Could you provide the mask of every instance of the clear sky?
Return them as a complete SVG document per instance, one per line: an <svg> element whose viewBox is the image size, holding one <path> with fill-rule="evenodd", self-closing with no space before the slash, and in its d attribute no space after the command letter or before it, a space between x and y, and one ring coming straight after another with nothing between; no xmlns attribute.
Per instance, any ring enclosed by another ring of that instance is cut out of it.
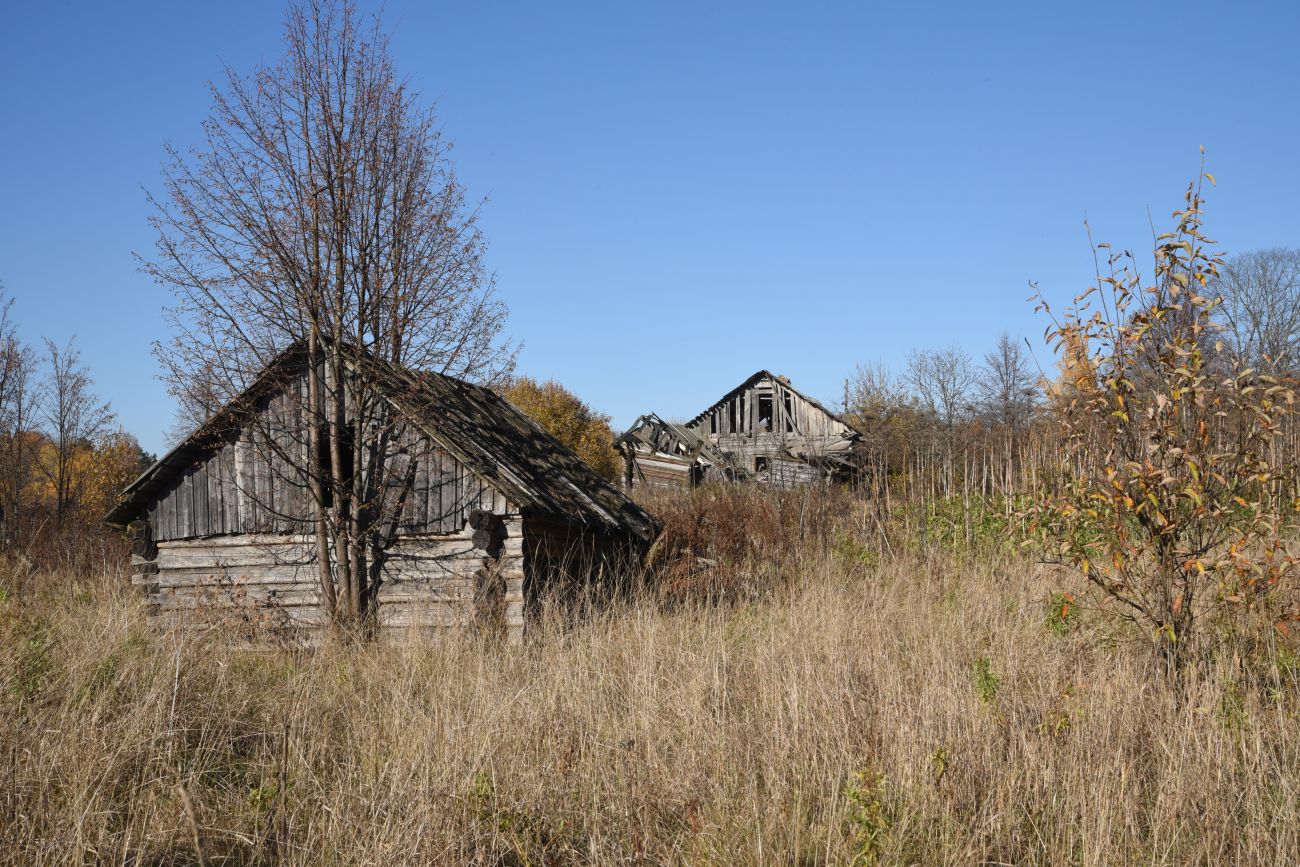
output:
<svg viewBox="0 0 1300 867"><path fill-rule="evenodd" d="M834 403L855 363L878 360L899 369L909 349L957 343L978 357L1003 329L1038 339L1043 325L1026 301L1032 279L1052 298L1066 300L1089 280L1090 256L1081 224L1086 214L1099 238L1140 250L1150 242L1147 208L1162 225L1197 169L1201 144L1219 184L1209 200L1209 229L1228 251L1300 243L1300 3L817 3L427 2L388 0L397 64L438 109L469 193L488 200L482 220L500 293L511 307L510 334L525 343L520 372L557 378L623 427L644 411L689 417L760 367L787 374L805 391ZM283 9L277 2L22 4L9 0L0 11L0 277L11 290L26 339L77 337L102 393L147 449L159 450L173 413L149 345L166 334L160 314L169 294L137 272L131 253L153 248L142 189L158 189L163 142L194 143L223 61L243 70L279 55Z"/></svg>

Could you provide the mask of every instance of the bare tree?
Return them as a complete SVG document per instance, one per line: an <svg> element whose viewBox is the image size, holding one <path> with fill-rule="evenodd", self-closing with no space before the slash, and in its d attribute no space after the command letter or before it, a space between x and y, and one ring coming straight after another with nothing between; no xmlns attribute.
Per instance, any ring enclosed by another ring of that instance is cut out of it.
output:
<svg viewBox="0 0 1300 867"><path fill-rule="evenodd" d="M1222 298L1219 314L1224 326L1223 333L1235 357L1274 373L1295 370L1300 362L1300 250L1289 248L1269 248L1241 254L1228 259L1218 274L1211 282L1211 289Z"/></svg>
<svg viewBox="0 0 1300 867"><path fill-rule="evenodd" d="M43 433L53 449L52 459L38 463L53 488L55 529L61 532L71 510L79 500L84 474L77 472L75 459L78 452L95 448L111 432L115 417L108 404L101 404L93 391L93 381L72 339L63 348L46 338L48 368L39 411Z"/></svg>
<svg viewBox="0 0 1300 867"><path fill-rule="evenodd" d="M0 283L0 536L9 540L23 521L26 508L25 492L32 477L34 451L31 433L35 423L34 418L35 403L38 391L35 375L37 364L35 352L21 340L12 317L13 299L8 298L4 286Z"/></svg>
<svg viewBox="0 0 1300 867"><path fill-rule="evenodd" d="M861 479L877 494L887 493L890 472L897 472L907 464L915 435L917 418L915 403L904 387L882 362L857 365L852 376L845 381L844 411L849 422L862 433L866 451L858 457Z"/></svg>
<svg viewBox="0 0 1300 867"><path fill-rule="evenodd" d="M215 87L203 146L186 154L170 148L162 197L152 198L158 254L143 267L176 294L170 314L176 339L157 349L173 391L194 419L245 388L273 356L290 345L305 346L307 386L299 408L311 439L306 448L276 452L308 481L323 599L337 622L355 623L365 614L375 589L384 543L386 493L392 485L395 419L366 369L367 358L491 382L509 371L514 353L500 340L506 309L494 296L476 216L455 176L432 111L418 107L416 95L398 78L379 19L363 21L352 4L306 0L288 8L283 58L244 77L228 68L224 87ZM275 438L268 432L259 439L270 450Z"/></svg>
<svg viewBox="0 0 1300 867"><path fill-rule="evenodd" d="M988 419L1013 436L1028 423L1038 399L1038 376L1032 368L1027 352L1006 332L1002 332L994 349L986 353L976 386L981 408Z"/></svg>
<svg viewBox="0 0 1300 867"><path fill-rule="evenodd" d="M975 369L969 356L955 345L941 350L915 351L908 356L905 379L923 403L947 430L951 430L971 406L971 394L977 378Z"/></svg>
<svg viewBox="0 0 1300 867"><path fill-rule="evenodd" d="M855 416L863 422L882 421L896 413L900 407L907 403L907 396L887 367L880 362L857 365L853 373L845 383L845 411Z"/></svg>

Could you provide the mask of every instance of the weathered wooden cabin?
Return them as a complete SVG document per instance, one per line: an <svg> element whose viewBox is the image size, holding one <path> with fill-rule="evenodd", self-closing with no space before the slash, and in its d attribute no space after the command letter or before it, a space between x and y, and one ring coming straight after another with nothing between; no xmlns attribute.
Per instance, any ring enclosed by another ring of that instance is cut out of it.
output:
<svg viewBox="0 0 1300 867"><path fill-rule="evenodd" d="M556 582L611 580L652 541L657 530L654 520L561 443L493 391L436 373L401 369L371 360L369 372L392 407L394 459L407 461L378 578L377 623L391 631L426 631L466 625L491 615L516 639L522 634L527 609ZM144 588L155 621L167 625L225 620L285 630L311 629L325 623L305 467L309 440L301 409L306 391L305 353L295 347L274 360L247 391L216 414L131 484L105 520L133 536L133 581Z"/></svg>
<svg viewBox="0 0 1300 867"><path fill-rule="evenodd" d="M641 416L615 443L624 456L624 487L691 487L705 480L750 480L782 487L849 479L853 471L853 456L862 436L819 402L793 388L788 379L760 370L695 417L681 424L666 422L653 413Z"/></svg>

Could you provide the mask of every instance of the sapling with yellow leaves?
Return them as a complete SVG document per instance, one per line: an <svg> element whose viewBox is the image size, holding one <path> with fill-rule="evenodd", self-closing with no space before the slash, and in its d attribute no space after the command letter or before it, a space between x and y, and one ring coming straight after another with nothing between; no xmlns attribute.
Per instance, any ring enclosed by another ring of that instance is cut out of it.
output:
<svg viewBox="0 0 1300 867"><path fill-rule="evenodd" d="M1096 281L1059 317L1039 297L1039 307L1052 319L1045 338L1062 359L1063 380L1055 391L1060 436L1059 471L1044 478L1025 513L1032 540L1048 560L1072 567L1150 635L1162 673L1176 679L1201 620L1224 607L1275 603L1289 588L1295 561L1286 541L1285 521L1291 509L1295 461L1273 446L1294 406L1293 385L1224 351L1211 285L1223 261L1204 231L1203 183L1215 180L1206 172L1186 190L1184 207L1174 212L1175 229L1155 237L1153 280L1144 280L1131 253L1095 243Z"/></svg>

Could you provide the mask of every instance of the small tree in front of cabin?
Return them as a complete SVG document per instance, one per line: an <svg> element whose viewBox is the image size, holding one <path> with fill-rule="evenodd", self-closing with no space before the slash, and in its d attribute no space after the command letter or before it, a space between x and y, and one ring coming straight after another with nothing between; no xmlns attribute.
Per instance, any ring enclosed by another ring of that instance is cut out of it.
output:
<svg viewBox="0 0 1300 867"><path fill-rule="evenodd" d="M1055 391L1061 439L1059 472L1045 483L1026 513L1033 536L1049 560L1073 567L1150 635L1162 673L1175 680L1205 617L1237 607L1269 605L1291 591L1295 563L1283 534L1296 469L1272 447L1295 399L1290 387L1223 352L1215 319L1217 300L1206 293L1222 262L1203 233L1202 188L1199 180L1187 188L1184 208L1173 213L1175 229L1156 238L1154 280L1143 282L1131 252L1112 253L1106 244L1096 244L1097 280L1060 319L1039 303L1053 320L1046 337L1065 360L1066 380Z"/></svg>
<svg viewBox="0 0 1300 867"><path fill-rule="evenodd" d="M338 625L355 626L366 621L401 504L415 456L403 442L402 424L370 370L370 360L489 382L509 372L514 353L499 339L507 310L494 296L475 208L467 204L432 112L423 108L395 68L379 19L367 22L347 0L303 0L288 7L283 57L244 76L229 69L223 87L215 85L202 145L187 152L169 148L163 196L151 198L158 253L143 268L177 297L168 312L176 338L155 350L190 426L245 390L287 346L305 347L305 390L286 390L295 422L276 422L272 414L244 413L240 433L265 463L288 467L275 473L305 480L308 515L274 515L313 532L324 607ZM251 489L240 491L269 512L279 507ZM282 442L305 429L305 441Z"/></svg>

